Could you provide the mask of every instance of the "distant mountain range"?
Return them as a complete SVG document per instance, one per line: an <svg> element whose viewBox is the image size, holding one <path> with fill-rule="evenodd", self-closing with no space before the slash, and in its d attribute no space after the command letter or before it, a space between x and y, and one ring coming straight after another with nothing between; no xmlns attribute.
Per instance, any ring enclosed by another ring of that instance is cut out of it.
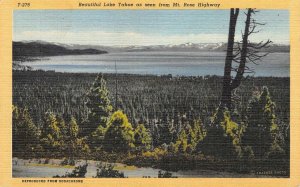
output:
<svg viewBox="0 0 300 187"><path fill-rule="evenodd" d="M132 52L153 51L189 51L193 52L202 51L212 51L221 52L225 51L227 47L227 43L219 42L221 43L192 43L187 43L175 45L162 45L140 46L112 46L90 45L68 44L61 44L57 43L55 44L61 45L69 49L82 49L91 48L106 51L110 53L113 52ZM262 52L284 52L288 53L290 51L290 47L289 45L277 44L271 44L270 47L263 49Z"/></svg>
<svg viewBox="0 0 300 187"><path fill-rule="evenodd" d="M141 46L112 46L90 45L68 44L56 43L41 41L23 41L21 42L13 42L13 54L14 58L25 56L32 57L44 56L67 55L97 54L100 54L116 52L135 52L158 51L188 51L192 52L203 51L220 52L225 51L227 47L227 43L188 43L176 45L163 45ZM264 49L262 52L290 52L290 45L275 44L271 44L270 47Z"/></svg>

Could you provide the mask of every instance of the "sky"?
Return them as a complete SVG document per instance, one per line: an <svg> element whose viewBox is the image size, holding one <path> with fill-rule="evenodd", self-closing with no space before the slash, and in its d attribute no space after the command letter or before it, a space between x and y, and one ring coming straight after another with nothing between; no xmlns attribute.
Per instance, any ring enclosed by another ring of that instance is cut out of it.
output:
<svg viewBox="0 0 300 187"><path fill-rule="evenodd" d="M173 45L191 42L192 43L215 43L227 41L229 18L230 10L15 10L13 20L13 40L18 41L39 40L69 44L80 44L114 46L141 45ZM261 32L251 35L250 40L256 42L269 39L278 44L289 44L289 12L286 10L261 10L252 17L258 21L266 24L258 28ZM236 34L236 40L240 40L245 20L244 10L240 10Z"/></svg>

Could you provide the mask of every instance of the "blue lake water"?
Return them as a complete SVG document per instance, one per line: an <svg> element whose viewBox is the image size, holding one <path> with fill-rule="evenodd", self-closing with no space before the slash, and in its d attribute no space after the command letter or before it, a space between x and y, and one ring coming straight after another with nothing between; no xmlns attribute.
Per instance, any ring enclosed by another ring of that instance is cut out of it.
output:
<svg viewBox="0 0 300 187"><path fill-rule="evenodd" d="M169 52L163 51L161 52L131 52L113 53L98 55L76 55L60 56L46 57L39 60L38 61L24 62L24 65L28 65L35 69L54 70L57 72L82 72L95 73L99 72L108 73L115 73L115 63L116 61L118 73L141 74L152 74L161 75L166 74L192 76L215 75L223 75L224 68L225 54L224 52ZM289 53L271 53L263 59L258 65L250 64L250 68L254 68L255 72L254 76L273 76L288 77L290 74L290 60Z"/></svg>

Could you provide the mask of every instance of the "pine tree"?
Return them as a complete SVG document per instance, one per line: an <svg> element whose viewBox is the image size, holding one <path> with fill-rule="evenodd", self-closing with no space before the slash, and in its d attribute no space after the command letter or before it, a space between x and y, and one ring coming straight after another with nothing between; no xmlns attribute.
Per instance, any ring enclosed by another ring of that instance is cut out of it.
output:
<svg viewBox="0 0 300 187"><path fill-rule="evenodd" d="M71 117L70 121L68 122L66 130L67 132L64 138L65 141L67 141L66 144L67 144L68 154L70 159L68 160L73 161L74 159L75 153L77 150L76 151L77 145L77 138L79 130L77 123L74 117Z"/></svg>
<svg viewBox="0 0 300 187"><path fill-rule="evenodd" d="M72 116L69 121L67 125L67 135L68 136L64 137L64 141L68 141L68 143L66 145L69 150L69 157L72 162L74 158L75 157L80 157L87 156L87 155L90 151L89 147L86 142L85 139L86 138L79 137L79 127L75 118Z"/></svg>
<svg viewBox="0 0 300 187"><path fill-rule="evenodd" d="M66 149L64 138L65 134L67 133L66 128L65 122L64 122L63 118L56 116L54 113L50 112L46 112L44 119L44 126L42 130L42 137L41 141L43 145L43 146L50 155L55 156L62 156L62 154Z"/></svg>
<svg viewBox="0 0 300 187"><path fill-rule="evenodd" d="M177 141L176 142L175 146L177 147L178 152L183 153L185 153L187 148L188 144L187 136L185 130L183 129L180 133L180 134Z"/></svg>
<svg viewBox="0 0 300 187"><path fill-rule="evenodd" d="M69 123L70 135L70 136L72 139L77 138L79 132L79 128L77 124L76 119L73 117L71 117L71 119Z"/></svg>
<svg viewBox="0 0 300 187"><path fill-rule="evenodd" d="M30 153L35 151L35 149L38 145L39 141L40 132L33 122L33 121L31 117L27 108L23 109L13 106L13 111L12 115L13 123L13 128L12 126L13 134L12 136L13 140L12 142L13 146L13 154L17 156L23 156Z"/></svg>
<svg viewBox="0 0 300 187"><path fill-rule="evenodd" d="M112 111L112 106L110 102L109 96L109 92L106 86L106 82L103 77L102 75L98 75L93 84L88 94L88 100L86 104L87 106L90 110L90 112L88 116L88 126L84 128L84 135L89 135L96 130L99 126L106 127L108 122L109 117Z"/></svg>
<svg viewBox="0 0 300 187"><path fill-rule="evenodd" d="M172 128L168 125L170 124L163 124L159 126L158 125L158 130L159 136L158 141L158 145L166 144L170 144L173 140L174 135L175 136L173 132L172 133Z"/></svg>
<svg viewBox="0 0 300 187"><path fill-rule="evenodd" d="M104 137L104 147L107 151L124 152L130 151L134 146L134 132L132 126L128 121L127 117L122 111L118 110L118 111L114 112L109 120L107 130Z"/></svg>
<svg viewBox="0 0 300 187"><path fill-rule="evenodd" d="M60 116L56 115L51 112L46 112L44 119L44 125L41 142L48 155L51 155L55 157L60 156L68 157L68 161L64 164L69 164L74 162L74 157L81 157L86 154L90 151L88 146L86 143L84 138L79 137L79 127L75 119L72 115L67 122Z"/></svg>
<svg viewBox="0 0 300 187"><path fill-rule="evenodd" d="M230 112L227 110L222 110L218 109L214 117L213 121L213 125L209 126L207 130L205 138L201 141L197 147L197 149L205 154L227 159L235 159L241 157L241 151L240 140L242 133L242 127L240 126L231 119Z"/></svg>
<svg viewBox="0 0 300 187"><path fill-rule="evenodd" d="M89 138L89 145L93 148L97 149L101 149L103 147L105 132L106 134L107 127L104 127L100 125L99 126L94 132L93 131L90 137Z"/></svg>
<svg viewBox="0 0 300 187"><path fill-rule="evenodd" d="M190 150L188 151L194 151L194 150L199 142L202 141L205 135L204 133L203 124L201 120L200 119L198 120L194 120L190 126L189 127L187 131L187 140L188 146Z"/></svg>
<svg viewBox="0 0 300 187"><path fill-rule="evenodd" d="M175 136L173 127L172 127L169 119L168 112L165 110L164 110L160 124L158 127L159 134L158 145L166 144L170 144L174 139L177 140L173 137Z"/></svg>
<svg viewBox="0 0 300 187"><path fill-rule="evenodd" d="M271 99L270 94L267 87L263 87L261 94L257 94L253 96L249 103L247 114L248 122L247 120L247 125L242 141L244 146L248 146L252 147L255 157L261 159L267 156L270 150L273 149L281 150L277 137L279 129L276 123L275 108L275 103Z"/></svg>
<svg viewBox="0 0 300 187"><path fill-rule="evenodd" d="M150 149L152 139L151 138L150 134L147 130L143 124L139 124L136 128L134 133L135 145L137 147L145 150Z"/></svg>

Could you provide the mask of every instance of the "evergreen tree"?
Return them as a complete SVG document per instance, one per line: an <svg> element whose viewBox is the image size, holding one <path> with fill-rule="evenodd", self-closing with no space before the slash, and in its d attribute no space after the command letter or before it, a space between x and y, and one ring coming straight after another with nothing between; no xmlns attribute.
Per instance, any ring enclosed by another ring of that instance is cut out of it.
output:
<svg viewBox="0 0 300 187"><path fill-rule="evenodd" d="M99 126L106 127L110 115L112 111L112 106L109 99L109 92L106 86L106 82L103 77L102 75L98 75L93 84L88 94L88 100L86 104L87 106L90 110L90 112L88 116L88 126L84 128L84 135L89 135L96 130Z"/></svg>
<svg viewBox="0 0 300 187"><path fill-rule="evenodd" d="M192 124L188 126L187 133L187 141L189 149L189 151L193 151L196 147L199 142L202 141L205 135L204 133L203 124L201 120L199 119L200 120L195 120Z"/></svg>
<svg viewBox="0 0 300 187"><path fill-rule="evenodd" d="M118 111L114 112L111 117L108 124L107 130L104 137L104 147L107 151L124 152L130 151L130 149L134 147L134 132L132 126L128 121L127 117L122 111L118 110Z"/></svg>
<svg viewBox="0 0 300 187"><path fill-rule="evenodd" d="M71 119L69 123L70 135L71 138L73 139L77 138L79 132L79 128L77 124L76 119L73 117L71 117Z"/></svg>
<svg viewBox="0 0 300 187"><path fill-rule="evenodd" d="M178 152L183 153L185 153L188 145L187 135L184 129L180 132L180 134L178 140L177 140L175 145L177 148Z"/></svg>
<svg viewBox="0 0 300 187"><path fill-rule="evenodd" d="M69 157L72 162L74 158L75 157L79 157L86 156L90 151L89 147L86 142L85 139L86 138L79 137L79 127L74 117L71 117L70 121L68 122L67 133L67 137L64 137L65 141L68 141L67 147L69 150Z"/></svg>
<svg viewBox="0 0 300 187"><path fill-rule="evenodd" d="M89 145L93 148L97 149L101 149L103 147L105 132L106 134L107 127L102 127L104 126L99 125L99 127L92 133L90 138L89 139Z"/></svg>
<svg viewBox="0 0 300 187"><path fill-rule="evenodd" d="M267 87L263 87L261 94L257 94L250 100L247 112L247 119L248 117L247 125L242 141L244 146L248 146L252 147L254 154L256 158L263 158L267 156L270 150L275 151L280 151L282 150L279 145L279 140L277 137L279 129L276 123L275 108L275 103L271 99L270 94Z"/></svg>
<svg viewBox="0 0 300 187"><path fill-rule="evenodd" d="M68 150L70 161L72 161L74 160L74 156L81 156L80 154L84 152L87 145L83 142L81 138L78 137L79 129L75 118L73 117L72 116L66 127L67 133L65 137L63 137L64 141L66 141L66 145Z"/></svg>
<svg viewBox="0 0 300 187"><path fill-rule="evenodd" d="M158 141L158 145L167 144L171 144L169 143L173 142L175 135L173 131L173 128L168 125L170 124L162 124L158 126L158 130L159 136Z"/></svg>
<svg viewBox="0 0 300 187"><path fill-rule="evenodd" d="M143 124L139 124L135 130L134 134L135 144L136 147L141 148L145 150L150 149L152 139L151 138L150 134L147 130Z"/></svg>
<svg viewBox="0 0 300 187"><path fill-rule="evenodd" d="M65 134L67 133L66 128L65 121L61 118L56 116L54 113L50 112L46 112L44 119L44 126L42 132L42 137L41 141L43 144L43 146L50 155L57 156L62 156L62 154L66 149L64 138Z"/></svg>
<svg viewBox="0 0 300 187"><path fill-rule="evenodd" d="M167 144L169 144L175 140L176 140L175 136L174 129L171 124L169 119L168 112L165 110L164 110L160 124L158 127L159 138L158 139L158 145Z"/></svg>
<svg viewBox="0 0 300 187"><path fill-rule="evenodd" d="M23 156L27 154L27 155L35 150L39 143L39 140L40 132L33 122L32 118L31 117L27 108L23 109L13 106L12 118L13 122L13 126L12 128L13 132L12 136L13 140L12 142L13 146L13 155L18 156Z"/></svg>
<svg viewBox="0 0 300 187"><path fill-rule="evenodd" d="M59 156L63 156L68 157L67 163L64 164L69 164L73 162L75 157L80 157L84 154L87 154L89 152L89 148L84 139L79 137L79 127L75 119L72 115L67 122L61 117L56 115L51 112L46 112L44 119L44 126L42 134L42 142L45 149L49 154L55 157Z"/></svg>
<svg viewBox="0 0 300 187"><path fill-rule="evenodd" d="M241 151L240 140L242 133L242 128L241 124L240 126L231 119L230 112L227 110L222 110L218 109L215 115L213 120L213 124L207 128L206 135L202 142L200 142L197 149L205 154L227 159L235 159L241 157Z"/></svg>

